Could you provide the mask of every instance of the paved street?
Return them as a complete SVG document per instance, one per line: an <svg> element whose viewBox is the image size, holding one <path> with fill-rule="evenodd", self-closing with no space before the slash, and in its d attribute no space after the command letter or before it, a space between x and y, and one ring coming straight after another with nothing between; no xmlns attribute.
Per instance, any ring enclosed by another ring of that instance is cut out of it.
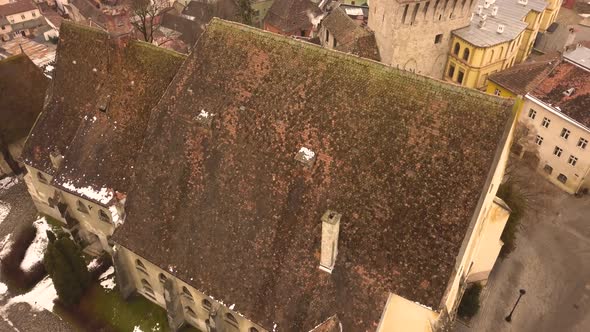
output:
<svg viewBox="0 0 590 332"><path fill-rule="evenodd" d="M457 323L456 332L477 331L516 331L520 332L563 331L590 331L590 251L590 197L577 198L560 191L535 173L531 172L529 176L524 179L533 194L530 205L532 210L522 222L522 227L517 237L517 248L504 260L497 262L489 282L482 294L483 302L480 311L471 322L471 329ZM510 311L516 300L519 288L524 288L527 292L516 309L511 324L503 319Z"/></svg>

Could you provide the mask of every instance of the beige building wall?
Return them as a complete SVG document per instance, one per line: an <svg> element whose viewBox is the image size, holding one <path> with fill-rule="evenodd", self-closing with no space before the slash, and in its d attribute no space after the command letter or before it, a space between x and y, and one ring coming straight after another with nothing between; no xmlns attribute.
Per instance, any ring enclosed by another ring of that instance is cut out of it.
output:
<svg viewBox="0 0 590 332"><path fill-rule="evenodd" d="M590 142L583 148L579 146L580 140L590 141L590 129L576 122L552 107L527 94L519 121L529 128L529 132L534 138L539 159L538 172L558 187L571 194L575 193L584 188L590 187L589 175L590 163ZM561 137L564 129L571 131L567 138ZM563 149L560 156L555 154L557 148ZM577 158L574 166L570 162L570 157Z"/></svg>
<svg viewBox="0 0 590 332"><path fill-rule="evenodd" d="M6 17L8 21L12 24L18 23L35 19L41 17L41 12L37 9L32 10L12 15L9 15Z"/></svg>
<svg viewBox="0 0 590 332"><path fill-rule="evenodd" d="M437 78L442 78L447 60L452 31L469 25L472 9L476 2L472 0L434 0L402 3L390 0L371 0L368 26L374 31L382 61L387 64L396 66L402 69Z"/></svg>
<svg viewBox="0 0 590 332"><path fill-rule="evenodd" d="M224 303L220 302L192 287L187 283L177 278L169 271L164 270L144 259L123 246L116 245L115 249L122 264L127 270L127 275L131 280L136 291L143 296L154 303L166 309L166 302L164 296L164 281L168 279L174 279L177 287L175 291L180 298L182 304L185 321L192 326L202 331L208 331L206 320L210 320L210 312L216 312L218 317L222 317L223 326L217 326L218 331L237 332L245 332L268 331L257 324L250 321L237 312L226 307Z"/></svg>
<svg viewBox="0 0 590 332"><path fill-rule="evenodd" d="M390 293L387 303L377 330L377 332L431 332L433 326L439 315L430 308L425 307L394 294Z"/></svg>

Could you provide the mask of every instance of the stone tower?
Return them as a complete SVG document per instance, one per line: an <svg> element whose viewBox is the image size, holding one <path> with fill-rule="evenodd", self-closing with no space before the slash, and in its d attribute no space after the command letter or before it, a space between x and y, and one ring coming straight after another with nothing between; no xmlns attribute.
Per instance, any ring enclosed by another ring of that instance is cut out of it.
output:
<svg viewBox="0 0 590 332"><path fill-rule="evenodd" d="M381 56L383 62L400 68L436 78L442 78L449 50L449 45L452 31L470 24L472 9L477 3L473 0L370 0L370 9L368 25L374 31Z"/></svg>

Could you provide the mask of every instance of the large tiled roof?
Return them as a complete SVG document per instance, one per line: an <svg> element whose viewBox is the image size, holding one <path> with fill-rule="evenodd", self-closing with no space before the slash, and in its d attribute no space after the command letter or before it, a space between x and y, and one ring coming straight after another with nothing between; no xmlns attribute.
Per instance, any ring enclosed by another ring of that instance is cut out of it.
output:
<svg viewBox="0 0 590 332"><path fill-rule="evenodd" d="M59 186L67 182L76 187L90 187L96 190L105 188L126 192L134 166L133 160L141 145L151 109L163 93L185 57L178 54L139 41L130 41L125 47L117 45L106 32L64 21L60 30L57 61L53 78L53 84L47 105L27 142L23 154L26 163L55 176L54 184ZM54 150L59 151L65 158L59 171L53 168L48 154ZM102 105L106 105L106 113L99 110Z"/></svg>
<svg viewBox="0 0 590 332"><path fill-rule="evenodd" d="M307 30L311 28L312 24L309 15L316 16L323 14L318 5L309 0L275 0L269 9L264 19L265 22L279 29L288 35L289 33L298 34L302 30Z"/></svg>
<svg viewBox="0 0 590 332"><path fill-rule="evenodd" d="M48 84L48 78L44 76L42 71L25 55L21 54L0 61L0 89L1 93L0 104L0 140L4 143L11 143L16 140L26 137L42 109Z"/></svg>
<svg viewBox="0 0 590 332"><path fill-rule="evenodd" d="M534 62L520 64L494 74L489 76L489 80L494 82L511 91L519 95L525 95L533 89L550 71L559 61L558 58L550 61Z"/></svg>
<svg viewBox="0 0 590 332"><path fill-rule="evenodd" d="M0 5L0 16L7 16L21 13L37 9L31 0L17 0L16 2L8 3L9 4Z"/></svg>
<svg viewBox="0 0 590 332"><path fill-rule="evenodd" d="M590 129L590 71L584 69L569 62L563 61L551 71L551 72L536 88L536 89L530 94L555 108L558 108L562 113ZM563 93L570 88L575 88L574 92L569 96Z"/></svg>
<svg viewBox="0 0 590 332"><path fill-rule="evenodd" d="M542 12L545 8L547 4L544 0L528 0L526 5L519 4L517 0L496 0L487 8L483 8L482 15L486 15L487 19L484 27L480 29L479 24L481 18L478 14L478 6L483 6L486 0L480 0L474 8L474 15L471 23L469 26L453 31L454 34L473 45L481 47L487 47L511 41L517 37L520 33L526 29L527 25L524 19L530 11ZM503 33L497 33L499 23L505 26ZM496 17L492 16L492 11L495 5L499 8Z"/></svg>
<svg viewBox="0 0 590 332"><path fill-rule="evenodd" d="M334 36L337 41L337 50L357 55L379 61L380 57L379 52L373 32L360 26L349 17L341 7L337 7L328 14L320 23Z"/></svg>
<svg viewBox="0 0 590 332"><path fill-rule="evenodd" d="M217 299L236 305L234 309L271 330L274 322L282 331L307 331L337 313L345 331L375 330L390 291L437 309L450 278L465 234L494 162L495 151L505 137L513 102L394 69L374 62L234 23L213 19L153 112L142 151L136 163L135 183L126 203L127 220L115 233L112 239ZM338 257L332 275L319 270L321 217L328 208L342 213ZM308 167L294 159L301 146L315 151L316 163Z"/></svg>

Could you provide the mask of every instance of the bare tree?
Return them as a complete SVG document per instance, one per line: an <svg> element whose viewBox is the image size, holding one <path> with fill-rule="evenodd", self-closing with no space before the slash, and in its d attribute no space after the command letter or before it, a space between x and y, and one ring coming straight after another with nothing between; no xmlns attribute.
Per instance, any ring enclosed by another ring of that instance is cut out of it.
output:
<svg viewBox="0 0 590 332"><path fill-rule="evenodd" d="M154 32L160 27L161 21L161 15L166 6L167 2L160 0L133 0L132 2L131 9L134 16L131 20L131 24L135 27L134 28L142 34L143 38L146 42L152 43L154 38Z"/></svg>

